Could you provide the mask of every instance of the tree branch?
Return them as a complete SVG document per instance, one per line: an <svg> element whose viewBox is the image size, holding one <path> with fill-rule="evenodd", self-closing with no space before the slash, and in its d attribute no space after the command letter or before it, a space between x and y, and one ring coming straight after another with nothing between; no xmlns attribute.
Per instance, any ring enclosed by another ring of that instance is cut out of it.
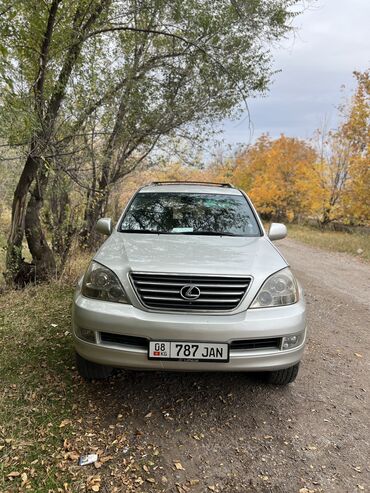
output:
<svg viewBox="0 0 370 493"><path fill-rule="evenodd" d="M139 28L131 26L117 26L113 25L93 31L86 36L86 39L97 35L112 32L124 31L158 35L173 38L171 39L176 39L190 46L195 48L202 53L208 58L210 59L224 71L224 73L228 75L235 84L237 89L240 94L245 105L249 121L250 121L250 113L247 101L247 95L244 90L244 87L240 85L239 81L237 81L231 72L218 60L213 56L204 48L197 43L188 39L184 36L166 31L147 28Z"/></svg>
<svg viewBox="0 0 370 493"><path fill-rule="evenodd" d="M52 4L50 8L48 20L47 25L41 46L39 71L36 79L34 84L35 92L35 101L36 111L38 111L41 118L43 109L42 106L44 85L49 52L56 16L58 9L61 0L53 0Z"/></svg>
<svg viewBox="0 0 370 493"><path fill-rule="evenodd" d="M86 38L87 32L96 21L102 13L104 9L108 7L112 0L101 0L100 4L98 4L78 33L75 41L70 47L66 55L64 63L55 86L55 90L51 97L46 116L46 123L48 128L50 123L54 121L59 110L60 106L65 94L67 84L78 57L81 51L83 42ZM80 15L80 10L76 11L74 24L75 24Z"/></svg>
<svg viewBox="0 0 370 493"><path fill-rule="evenodd" d="M86 36L86 39L97 35L111 32L124 31L141 33L148 34L160 35L173 38L183 42L196 48L201 51L205 54L208 55L207 51L196 43L187 39L180 35L166 31L153 29L149 28L141 28L130 26L117 26L113 25L93 31Z"/></svg>

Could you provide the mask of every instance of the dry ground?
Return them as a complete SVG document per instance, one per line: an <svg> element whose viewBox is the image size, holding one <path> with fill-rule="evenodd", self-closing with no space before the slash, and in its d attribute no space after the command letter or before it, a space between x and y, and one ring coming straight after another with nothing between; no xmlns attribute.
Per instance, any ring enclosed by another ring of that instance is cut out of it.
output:
<svg viewBox="0 0 370 493"><path fill-rule="evenodd" d="M187 374L128 372L117 375L107 383L85 383L77 376L73 366L69 328L69 309L71 289L58 286L37 288L16 296L7 293L0 302L3 319L1 331L2 367L0 450L3 456L0 472L0 491L51 491L154 492L202 493L209 492L241 493L256 492L289 493L370 491L369 456L369 391L370 266L347 255L330 253L289 240L283 240L279 245L305 288L308 305L310 336L300 373L295 383L285 389L264 385L257 377L241 374ZM76 466L77 454L98 451L101 459L97 466Z"/></svg>

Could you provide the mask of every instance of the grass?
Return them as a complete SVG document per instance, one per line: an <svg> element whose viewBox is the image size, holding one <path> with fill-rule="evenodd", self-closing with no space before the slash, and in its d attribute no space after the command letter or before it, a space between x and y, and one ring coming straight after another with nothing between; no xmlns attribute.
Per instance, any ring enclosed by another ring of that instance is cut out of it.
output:
<svg viewBox="0 0 370 493"><path fill-rule="evenodd" d="M5 282L2 272L3 273L5 267L6 251L6 243L7 243L5 234L0 230L0 288Z"/></svg>
<svg viewBox="0 0 370 493"><path fill-rule="evenodd" d="M330 251L341 252L350 254L362 259L367 262L370 262L370 237L368 234L340 232L336 231L321 231L320 229L308 226L303 226L291 224L288 227L289 237L307 244L315 246Z"/></svg>
<svg viewBox="0 0 370 493"><path fill-rule="evenodd" d="M73 363L72 341L69 329L70 323L69 316L72 291L69 287L47 285L25 289L21 292L8 292L0 299L0 338L1 356L0 379L2 383L0 397L0 491L18 491L22 484L30 491L43 491L54 490L68 480L68 476L61 471L57 465L62 458L60 448L63 436L59 426L62 419L71 415L73 399L74 376L71 370Z"/></svg>
<svg viewBox="0 0 370 493"><path fill-rule="evenodd" d="M70 331L73 288L60 282L53 282L16 291L5 291L0 298L0 493L10 493L24 491L39 493L70 493L98 491L116 492L143 491L137 488L142 482L143 469L140 460L148 461L148 451L153 449L152 445L144 447L137 442L137 437L130 438L127 431L119 420L112 424L107 420L105 405L115 384L119 385L119 377L110 379L109 383L103 382L88 383L82 380L75 368L72 336ZM78 465L78 457L88 453L98 453L100 463L84 467ZM126 447L136 455L123 456L122 447ZM119 406L120 412L126 412L125 405Z"/></svg>

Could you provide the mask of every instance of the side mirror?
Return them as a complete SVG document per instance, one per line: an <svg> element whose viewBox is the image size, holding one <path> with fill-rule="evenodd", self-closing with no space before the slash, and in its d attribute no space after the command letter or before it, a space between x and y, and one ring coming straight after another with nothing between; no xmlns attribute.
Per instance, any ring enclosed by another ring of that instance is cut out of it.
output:
<svg viewBox="0 0 370 493"><path fill-rule="evenodd" d="M268 236L271 241L279 240L285 238L287 235L287 229L285 225L281 223L272 223L270 226L268 233Z"/></svg>
<svg viewBox="0 0 370 493"><path fill-rule="evenodd" d="M102 234L107 235L109 236L112 232L113 228L112 226L112 222L111 218L102 218L97 221L96 228L97 231Z"/></svg>

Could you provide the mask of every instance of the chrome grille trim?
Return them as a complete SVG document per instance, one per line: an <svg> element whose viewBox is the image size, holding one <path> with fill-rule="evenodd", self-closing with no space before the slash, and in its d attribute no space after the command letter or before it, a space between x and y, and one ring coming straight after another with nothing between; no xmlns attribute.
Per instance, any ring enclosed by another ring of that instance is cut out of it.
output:
<svg viewBox="0 0 370 493"><path fill-rule="evenodd" d="M154 282L136 281L135 284L142 285L158 285L175 286L182 287L184 283L174 282L176 283L170 282L168 282L161 280L158 282ZM204 287L228 287L237 288L248 287L249 283L243 284L242 283L238 284L205 284L207 283L201 285ZM188 276L191 277L196 277L194 276Z"/></svg>
<svg viewBox="0 0 370 493"><path fill-rule="evenodd" d="M242 276L244 277L233 276L178 274L153 273L145 272L130 272L129 278L135 292L140 302L147 308L151 310L162 311L177 311L214 312L218 313L229 312L236 309L240 304L249 288L252 280L252 276ZM189 284L192 284L198 287L201 293L198 299L187 300L182 298L180 294L181 288Z"/></svg>

